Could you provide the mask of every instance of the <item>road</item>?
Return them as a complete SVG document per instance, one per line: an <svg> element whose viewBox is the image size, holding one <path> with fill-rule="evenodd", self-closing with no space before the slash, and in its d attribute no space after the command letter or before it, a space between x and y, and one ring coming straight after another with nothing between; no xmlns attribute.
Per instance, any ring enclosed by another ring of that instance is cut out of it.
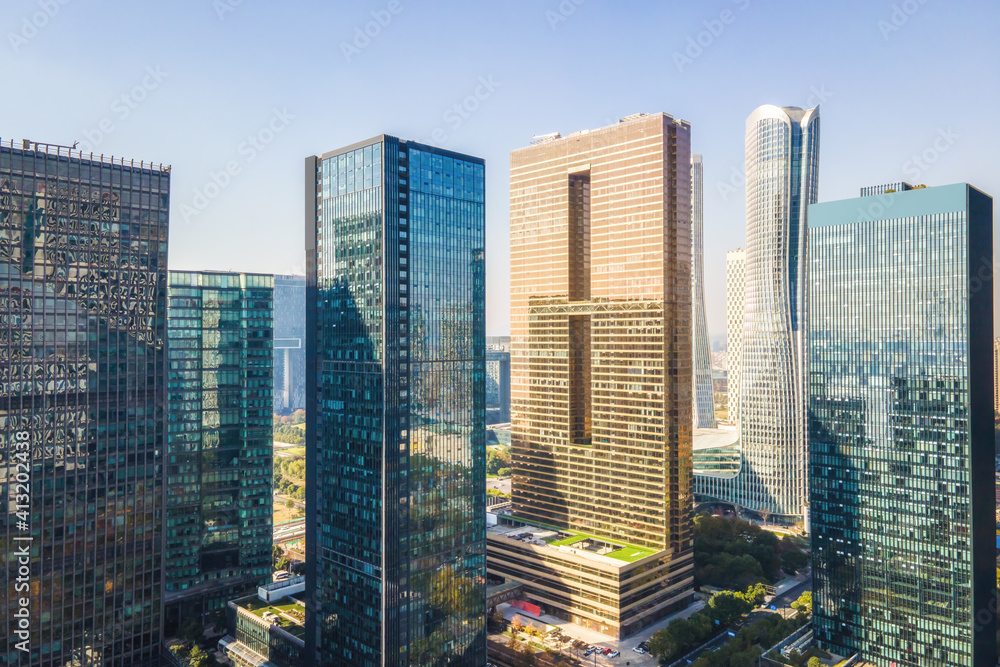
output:
<svg viewBox="0 0 1000 667"><path fill-rule="evenodd" d="M491 478L487 477L487 489L496 489L503 493L510 494L511 492L511 477L497 478Z"/></svg>
<svg viewBox="0 0 1000 667"><path fill-rule="evenodd" d="M274 494L275 498L280 500L281 503L284 503L290 500L293 502L296 508L304 510L305 509L305 505L304 501L301 501L279 493L280 492L275 491Z"/></svg>
<svg viewBox="0 0 1000 667"><path fill-rule="evenodd" d="M279 544L293 541L299 538L304 537L305 533L305 518L290 522L284 523L274 528L273 540L274 544Z"/></svg>
<svg viewBox="0 0 1000 667"><path fill-rule="evenodd" d="M767 614L778 613L786 618L796 612L788 606L807 590L811 590L811 575L802 582L770 600L768 604L777 608L776 610L764 609L758 609L751 612L740 620L732 624L720 635L684 658L684 664L695 662L698 658L707 653L715 652L724 646L744 627L752 624ZM728 633L732 631L732 636Z"/></svg>

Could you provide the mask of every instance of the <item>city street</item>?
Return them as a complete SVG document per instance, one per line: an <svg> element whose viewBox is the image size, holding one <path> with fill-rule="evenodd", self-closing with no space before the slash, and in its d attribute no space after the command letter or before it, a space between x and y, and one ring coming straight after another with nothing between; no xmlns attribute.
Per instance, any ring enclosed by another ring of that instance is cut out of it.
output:
<svg viewBox="0 0 1000 667"><path fill-rule="evenodd" d="M503 493L510 494L511 492L511 477L497 478L491 478L487 477L487 489L496 489Z"/></svg>
<svg viewBox="0 0 1000 667"><path fill-rule="evenodd" d="M758 609L753 611L735 623L731 624L722 634L683 658L684 664L695 661L703 654L716 651L724 646L744 627L750 625L766 614L777 613L786 618L798 613L789 606L804 592L811 589L811 575L801 582L788 588L767 602L768 608ZM771 610L769 606L775 606L776 610Z"/></svg>

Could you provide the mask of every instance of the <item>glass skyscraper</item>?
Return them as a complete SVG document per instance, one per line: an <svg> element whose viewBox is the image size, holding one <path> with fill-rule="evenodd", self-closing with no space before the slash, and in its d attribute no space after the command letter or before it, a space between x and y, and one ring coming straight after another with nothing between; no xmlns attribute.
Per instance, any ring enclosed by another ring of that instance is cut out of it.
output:
<svg viewBox="0 0 1000 667"><path fill-rule="evenodd" d="M227 601L254 593L258 586L270 582L273 533L272 407L273 395L273 275L239 273L170 271L168 287L167 334L168 345L167 406L165 561L164 579L165 630L169 638L187 619L200 619L203 613L226 610Z"/></svg>
<svg viewBox="0 0 1000 667"><path fill-rule="evenodd" d="M170 169L161 165L82 154L66 148L29 142L0 143L0 481L7 512L0 535L4 561L0 577L0 665L134 667L158 664L161 625L164 391L166 272Z"/></svg>
<svg viewBox="0 0 1000 667"><path fill-rule="evenodd" d="M692 311L693 383L693 412L695 428L715 428L717 424L715 416L715 403L712 382L712 358L706 316L704 294L704 273L703 250L704 226L704 176L702 155L694 154L691 158L692 209L692 247L691 280Z"/></svg>
<svg viewBox="0 0 1000 667"><path fill-rule="evenodd" d="M820 126L818 106L810 110L764 105L755 110L746 120L746 209L747 243L744 267L745 302L737 388L739 398L729 402L738 406L739 434L742 464L739 473L732 477L698 477L696 487L699 496L727 501L763 514L794 520L804 516L806 492L805 348L806 344L807 208L817 199Z"/></svg>
<svg viewBox="0 0 1000 667"><path fill-rule="evenodd" d="M809 212L809 441L815 637L822 647L845 657L856 654L878 667L994 667L996 659L996 597L994 527L994 454L991 350L993 322L992 199L970 185L958 184L813 205Z"/></svg>
<svg viewBox="0 0 1000 667"><path fill-rule="evenodd" d="M274 408L276 412L288 413L305 407L305 277L292 275L274 275Z"/></svg>
<svg viewBox="0 0 1000 667"><path fill-rule="evenodd" d="M383 135L306 160L307 348L307 595L307 652L316 665L388 666L453 664L481 667L485 662L485 213L484 160Z"/></svg>

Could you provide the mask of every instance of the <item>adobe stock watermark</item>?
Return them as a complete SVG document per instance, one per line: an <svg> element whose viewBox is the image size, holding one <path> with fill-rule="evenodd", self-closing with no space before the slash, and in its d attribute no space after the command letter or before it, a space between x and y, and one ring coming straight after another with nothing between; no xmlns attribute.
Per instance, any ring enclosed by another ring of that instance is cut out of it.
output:
<svg viewBox="0 0 1000 667"><path fill-rule="evenodd" d="M898 32L919 10L929 0L904 0L903 2L893 5L889 20L881 19L877 22L877 26L885 41L888 41L893 33Z"/></svg>
<svg viewBox="0 0 1000 667"><path fill-rule="evenodd" d="M478 77L478 83L471 94L449 107L442 115L442 119L448 127L439 127L433 130L430 135L431 140L429 143L440 145L446 143L449 137L449 132L455 132L479 109L482 103L489 99L502 84L491 75Z"/></svg>
<svg viewBox="0 0 1000 667"><path fill-rule="evenodd" d="M202 186L194 189L190 203L183 204L180 209L180 213L186 225L201 213L232 184L234 178L242 173L245 167L253 162L275 139L280 134L285 131L295 117L285 109L275 109L269 121L257 131L251 134L237 146L236 151L240 158L228 161L220 171L209 171L209 181Z"/></svg>
<svg viewBox="0 0 1000 667"><path fill-rule="evenodd" d="M237 8L243 4L243 0L213 0L213 7L219 20L224 21L227 14L234 12Z"/></svg>
<svg viewBox="0 0 1000 667"><path fill-rule="evenodd" d="M128 119L132 114L162 83L170 75L158 66L146 66L145 74L139 82L128 91L115 98L109 107L110 114L101 119L95 127L83 130L83 140L79 146L79 150L84 153L94 152L100 144L118 128L120 123Z"/></svg>
<svg viewBox="0 0 1000 667"><path fill-rule="evenodd" d="M29 15L22 17L21 26L19 32L8 32L8 40L15 54L43 29L57 16L63 7L69 4L73 0L37 0L38 10Z"/></svg>
<svg viewBox="0 0 1000 667"><path fill-rule="evenodd" d="M561 23L565 22L576 12L577 8L586 2L586 0L562 0L554 11L551 9L546 11L545 16L551 30L555 31Z"/></svg>
<svg viewBox="0 0 1000 667"><path fill-rule="evenodd" d="M723 202L727 201L729 197L740 192L746 186L746 169L745 165L738 167L733 165L727 180L718 181L715 186ZM825 83L818 86L811 86L804 107L806 109L812 108L826 102L834 97L834 93L826 88Z"/></svg>
<svg viewBox="0 0 1000 667"><path fill-rule="evenodd" d="M727 27L736 21L738 14L731 9L726 9L721 11L717 17L703 22L704 29L687 39L687 45L683 52L676 51L671 55L679 73L683 73L686 68L694 63L724 32ZM744 11L751 5L751 0L730 0L740 11Z"/></svg>
<svg viewBox="0 0 1000 667"><path fill-rule="evenodd" d="M913 155L901 165L901 170L908 178L914 181L919 181L926 172L945 153L955 144L959 136L950 128L938 128L934 141L919 153Z"/></svg>
<svg viewBox="0 0 1000 667"><path fill-rule="evenodd" d="M11 600L16 602L12 620L14 627L13 636L20 640L14 644L17 650L24 653L30 652L30 636L32 616L30 610L31 570L31 545L33 541L31 521L31 458L30 433L26 431L17 431L10 436L8 444L9 456L7 478L10 484L8 503L12 510L11 514L16 520L13 526L14 530L10 534L14 549L8 564L15 569L16 575L13 579L13 594Z"/></svg>
<svg viewBox="0 0 1000 667"><path fill-rule="evenodd" d="M373 10L369 13L373 19L360 26L355 27L353 38L351 42L342 41L339 46L343 55L348 63L370 46L373 40L380 36L383 30L391 24L394 18L402 12L404 8L401 0L390 0L384 8L379 10Z"/></svg>

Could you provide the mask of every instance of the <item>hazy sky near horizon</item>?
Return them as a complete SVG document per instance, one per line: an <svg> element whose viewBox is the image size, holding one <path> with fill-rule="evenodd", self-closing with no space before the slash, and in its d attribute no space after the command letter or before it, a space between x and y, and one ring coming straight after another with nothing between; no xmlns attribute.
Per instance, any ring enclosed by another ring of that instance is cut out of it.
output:
<svg viewBox="0 0 1000 667"><path fill-rule="evenodd" d="M622 0L341 1L183 0L155 3L114 0L5 0L0 7L0 139L73 144L101 153L172 164L170 268L303 273L303 159L383 132L481 156L487 161L488 333L508 333L508 152L529 143L533 135L600 127L632 113L663 111L692 123L693 148L705 162L705 278L709 328L714 336L725 332L725 251L745 244L743 171L745 118L759 105L821 106L820 202L857 196L860 186L904 180L931 185L967 181L990 194L1000 195L998 108L1000 100L1000 3L996 0L845 0L834 2L727 0L693 3Z"/></svg>

